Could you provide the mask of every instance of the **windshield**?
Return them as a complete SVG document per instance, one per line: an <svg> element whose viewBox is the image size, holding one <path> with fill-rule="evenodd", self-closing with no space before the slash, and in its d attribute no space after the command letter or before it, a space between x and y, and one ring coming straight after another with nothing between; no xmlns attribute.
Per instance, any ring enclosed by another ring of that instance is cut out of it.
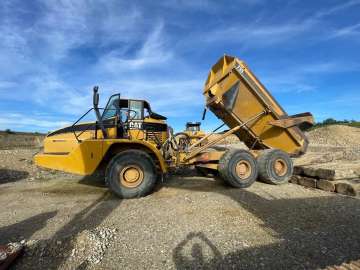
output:
<svg viewBox="0 0 360 270"><path fill-rule="evenodd" d="M115 116L118 112L119 108L119 103L120 95L116 94L118 95L113 95L109 100L104 110L102 117L102 119L108 119Z"/></svg>

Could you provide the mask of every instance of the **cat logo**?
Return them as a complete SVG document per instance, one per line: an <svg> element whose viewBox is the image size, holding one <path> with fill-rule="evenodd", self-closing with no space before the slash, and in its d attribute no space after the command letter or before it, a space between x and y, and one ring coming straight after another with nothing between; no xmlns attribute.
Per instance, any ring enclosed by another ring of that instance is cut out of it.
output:
<svg viewBox="0 0 360 270"><path fill-rule="evenodd" d="M142 128L142 122L136 122L133 121L129 122L129 128L132 129L139 130L137 129L141 130Z"/></svg>

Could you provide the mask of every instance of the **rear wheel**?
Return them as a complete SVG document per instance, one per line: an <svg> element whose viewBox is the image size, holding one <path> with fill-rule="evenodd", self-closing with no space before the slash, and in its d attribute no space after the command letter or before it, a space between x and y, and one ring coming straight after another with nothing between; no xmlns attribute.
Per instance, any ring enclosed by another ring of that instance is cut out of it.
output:
<svg viewBox="0 0 360 270"><path fill-rule="evenodd" d="M222 179L230 185L237 188L245 188L251 186L256 180L258 175L258 171L256 161L252 154L245 150L237 149L230 149L223 154L219 161L219 172Z"/></svg>
<svg viewBox="0 0 360 270"><path fill-rule="evenodd" d="M258 158L259 174L259 178L264 182L271 184L277 185L287 183L291 177L293 173L293 164L291 159L288 154L278 149L270 149L262 151Z"/></svg>
<svg viewBox="0 0 360 270"><path fill-rule="evenodd" d="M156 167L152 158L146 153L140 150L128 150L123 152L122 152L113 157L108 166L106 172L106 182L110 189L118 196L122 198L132 198L144 196L151 192L155 185L157 177L156 171Z"/></svg>

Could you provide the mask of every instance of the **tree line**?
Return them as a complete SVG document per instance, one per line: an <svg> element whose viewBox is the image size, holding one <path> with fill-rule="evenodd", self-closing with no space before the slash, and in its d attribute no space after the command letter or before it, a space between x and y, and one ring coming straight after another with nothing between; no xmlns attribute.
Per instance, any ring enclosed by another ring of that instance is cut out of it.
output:
<svg viewBox="0 0 360 270"><path fill-rule="evenodd" d="M355 120L337 120L333 118L328 118L320 122L315 123L312 129L321 127L331 125L344 125L356 127L360 128L360 122Z"/></svg>

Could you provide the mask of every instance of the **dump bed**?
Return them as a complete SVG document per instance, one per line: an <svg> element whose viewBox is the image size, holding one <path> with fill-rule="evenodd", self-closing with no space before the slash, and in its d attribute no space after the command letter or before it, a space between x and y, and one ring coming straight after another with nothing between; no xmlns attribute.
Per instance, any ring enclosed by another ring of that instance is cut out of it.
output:
<svg viewBox="0 0 360 270"><path fill-rule="evenodd" d="M258 150L272 148L278 148L288 153L293 156L301 155L307 150L308 142L303 132L299 129L298 125L310 124L314 123L311 113L305 113L292 116L288 116L282 108L256 77L250 70L245 63L237 58L225 55L211 68L205 85L204 92L207 107L219 118L223 120L231 129L238 126L243 126L235 132L239 139L245 143L251 149Z"/></svg>

